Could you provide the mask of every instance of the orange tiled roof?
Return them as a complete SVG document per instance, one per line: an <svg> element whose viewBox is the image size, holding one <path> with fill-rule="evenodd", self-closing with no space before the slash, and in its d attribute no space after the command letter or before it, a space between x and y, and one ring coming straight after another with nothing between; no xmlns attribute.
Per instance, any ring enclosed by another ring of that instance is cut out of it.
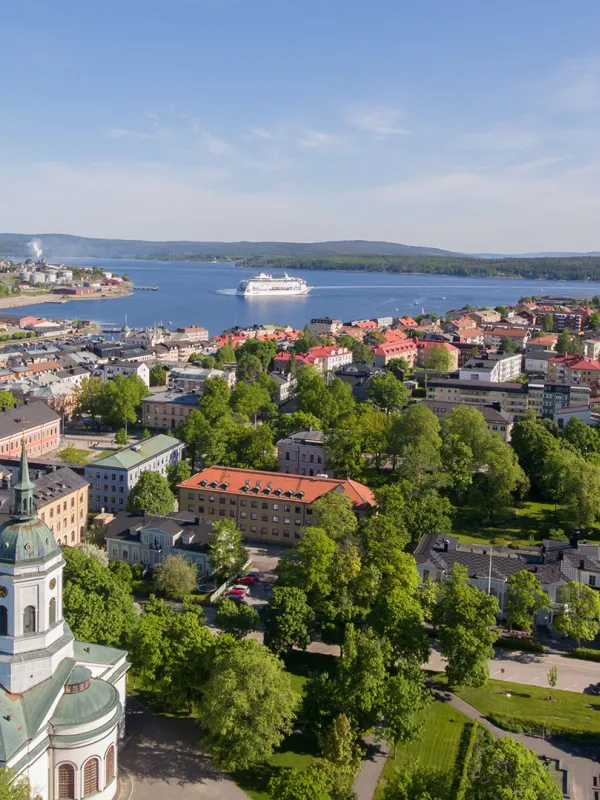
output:
<svg viewBox="0 0 600 800"><path fill-rule="evenodd" d="M412 351L416 351L417 348L413 340L407 338L406 340L397 342L388 342L377 345L373 350L374 355L387 355Z"/></svg>
<svg viewBox="0 0 600 800"><path fill-rule="evenodd" d="M398 329L391 329L384 331L382 335L385 337L385 342L395 342L407 339L407 335L402 331Z"/></svg>
<svg viewBox="0 0 600 800"><path fill-rule="evenodd" d="M353 480L340 480L332 478L321 478L264 471L215 466L204 470L181 483L178 487L189 489L218 488L220 492L235 495L242 493L256 496L285 497L293 498L295 502L312 503L330 491L341 490L351 501L355 507L375 506L374 495L368 487ZM275 490L281 490L278 494Z"/></svg>

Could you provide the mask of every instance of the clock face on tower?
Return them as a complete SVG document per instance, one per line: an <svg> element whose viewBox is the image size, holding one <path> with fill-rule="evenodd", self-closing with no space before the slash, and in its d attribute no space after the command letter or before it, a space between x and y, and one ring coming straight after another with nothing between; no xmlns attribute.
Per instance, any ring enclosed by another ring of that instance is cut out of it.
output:
<svg viewBox="0 0 600 800"><path fill-rule="evenodd" d="M4 586L0 586L0 598L4 598L7 596L8 592L7 588Z"/></svg>
<svg viewBox="0 0 600 800"><path fill-rule="evenodd" d="M54 578L52 578L49 585L49 587L52 591L56 586L56 579Z"/></svg>

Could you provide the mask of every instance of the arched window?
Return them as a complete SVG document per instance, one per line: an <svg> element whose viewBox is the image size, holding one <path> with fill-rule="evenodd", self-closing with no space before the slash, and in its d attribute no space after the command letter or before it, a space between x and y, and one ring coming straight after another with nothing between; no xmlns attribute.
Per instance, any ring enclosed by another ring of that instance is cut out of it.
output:
<svg viewBox="0 0 600 800"><path fill-rule="evenodd" d="M86 762L84 767L83 782L83 796L86 797L99 791L98 786L99 771L98 767L99 763L97 758L92 758Z"/></svg>
<svg viewBox="0 0 600 800"><path fill-rule="evenodd" d="M58 796L59 800L73 800L75 797L75 774L74 767L69 764L61 764L58 768Z"/></svg>
<svg viewBox="0 0 600 800"><path fill-rule="evenodd" d="M4 636L8 635L8 614L6 606L0 606L0 636Z"/></svg>
<svg viewBox="0 0 600 800"><path fill-rule="evenodd" d="M107 786L111 783L115 776L115 750L114 745L111 745L108 750L105 757L105 786Z"/></svg>
<svg viewBox="0 0 600 800"><path fill-rule="evenodd" d="M56 624L56 600L53 596L49 602L49 626Z"/></svg>
<svg viewBox="0 0 600 800"><path fill-rule="evenodd" d="M24 609L23 616L23 633L31 633L36 631L36 610L34 606L29 606Z"/></svg>

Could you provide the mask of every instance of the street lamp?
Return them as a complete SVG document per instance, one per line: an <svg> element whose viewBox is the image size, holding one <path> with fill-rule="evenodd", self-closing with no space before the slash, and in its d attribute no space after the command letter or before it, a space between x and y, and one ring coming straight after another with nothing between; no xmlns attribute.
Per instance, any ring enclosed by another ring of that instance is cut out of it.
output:
<svg viewBox="0 0 600 800"><path fill-rule="evenodd" d="M505 710L506 708L505 715L507 719L508 717L508 701L511 697L511 694L507 692L505 695L506 700L505 705Z"/></svg>

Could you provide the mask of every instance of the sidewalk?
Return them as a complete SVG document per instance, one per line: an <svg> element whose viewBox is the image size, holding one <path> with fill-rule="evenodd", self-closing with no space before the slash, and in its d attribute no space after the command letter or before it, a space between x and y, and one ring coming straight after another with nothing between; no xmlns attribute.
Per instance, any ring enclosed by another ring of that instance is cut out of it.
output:
<svg viewBox="0 0 600 800"><path fill-rule="evenodd" d="M590 758L584 756L580 750L567 742L551 744L543 739L526 735L513 733L500 729L484 717L478 710L454 695L450 695L449 703L457 710L486 727L497 738L511 737L539 755L544 755L561 762L561 766L568 770L569 774L572 800L592 800L593 796L593 777L600 775L600 765Z"/></svg>
<svg viewBox="0 0 600 800"><path fill-rule="evenodd" d="M360 770L355 780L353 788L358 800L372 800L376 791L379 780L389 754L389 750L384 743L376 743L372 735L364 739L362 743L366 748L361 765Z"/></svg>

